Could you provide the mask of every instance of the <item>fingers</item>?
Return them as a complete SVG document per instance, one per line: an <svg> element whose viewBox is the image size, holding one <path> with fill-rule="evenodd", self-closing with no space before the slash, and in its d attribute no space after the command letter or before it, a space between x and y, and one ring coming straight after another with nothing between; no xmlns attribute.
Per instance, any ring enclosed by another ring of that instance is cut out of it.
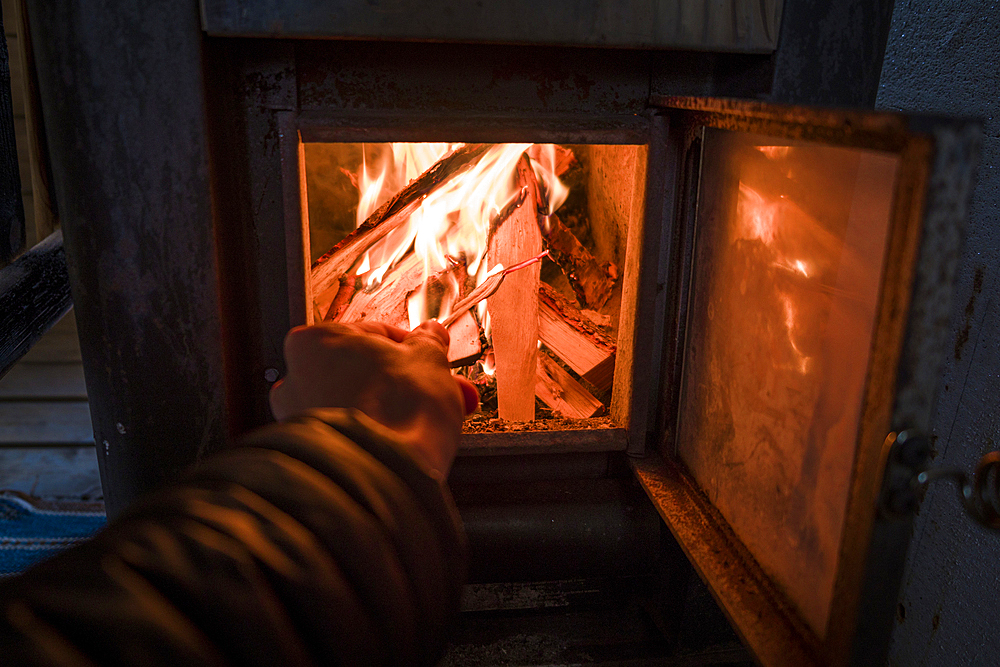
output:
<svg viewBox="0 0 1000 667"><path fill-rule="evenodd" d="M463 397L464 405L464 411L465 415L470 415L479 407L479 395L477 390L473 384L465 378L460 376L453 376L458 385Z"/></svg>
<svg viewBox="0 0 1000 667"><path fill-rule="evenodd" d="M446 354L450 344L450 335L447 329L438 322L433 320L429 320L422 323L408 334L402 342L407 345L420 344L426 342L430 342L438 347Z"/></svg>

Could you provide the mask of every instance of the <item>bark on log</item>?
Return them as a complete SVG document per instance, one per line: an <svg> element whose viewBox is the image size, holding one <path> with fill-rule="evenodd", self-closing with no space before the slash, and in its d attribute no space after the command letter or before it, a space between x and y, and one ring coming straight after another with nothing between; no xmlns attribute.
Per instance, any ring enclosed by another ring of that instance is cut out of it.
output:
<svg viewBox="0 0 1000 667"><path fill-rule="evenodd" d="M355 230L313 264L311 274L314 294L322 294L333 286L363 255L373 245L404 222L424 197L455 175L474 164L491 146L483 144L468 144L443 157L433 166L415 179L373 213Z"/></svg>
<svg viewBox="0 0 1000 667"><path fill-rule="evenodd" d="M534 419L534 402L537 368L539 263L509 274L496 293L487 299L487 307L490 314L492 342L496 355L496 373L499 417L511 421L530 421ZM511 266L540 253L542 244L537 215L537 207L532 205L538 188L528 158L523 155L516 167L516 183L518 188L527 186L529 190L525 205L520 206L496 231L487 250L491 265L501 264Z"/></svg>
<svg viewBox="0 0 1000 667"><path fill-rule="evenodd" d="M616 348L614 342L591 323L573 306L548 285L541 283L539 290L539 340L574 371L601 391L609 391L613 382Z"/></svg>
<svg viewBox="0 0 1000 667"><path fill-rule="evenodd" d="M589 393L586 389L547 354L539 353L535 390L537 397L556 413L567 418L587 418L596 416L603 411L604 405Z"/></svg>

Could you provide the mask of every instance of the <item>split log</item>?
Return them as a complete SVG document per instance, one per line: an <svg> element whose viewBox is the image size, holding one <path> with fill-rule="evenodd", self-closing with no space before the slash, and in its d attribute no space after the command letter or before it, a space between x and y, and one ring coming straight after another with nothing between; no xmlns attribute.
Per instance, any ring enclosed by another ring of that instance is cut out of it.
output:
<svg viewBox="0 0 1000 667"><path fill-rule="evenodd" d="M596 310L602 307L610 298L613 286L613 277L617 277L617 267L609 263L602 266L580 242L570 229L563 224L557 215L548 213L548 201L532 170L531 178L535 183L535 204L538 210L538 218L545 245L551 258L565 274L579 301L584 307Z"/></svg>
<svg viewBox="0 0 1000 667"><path fill-rule="evenodd" d="M313 264L311 274L314 294L323 294L332 288L341 277L348 272L373 245L402 224L419 205L424 197L454 176L474 164L491 146L483 144L467 144L443 157L429 169L416 178L373 213L355 230Z"/></svg>
<svg viewBox="0 0 1000 667"><path fill-rule="evenodd" d="M556 413L564 417L580 419L596 416L603 411L604 405L592 395L554 360L545 353L539 353L535 389L536 396Z"/></svg>
<svg viewBox="0 0 1000 667"><path fill-rule="evenodd" d="M610 390L613 381L616 349L613 341L585 318L579 311L548 285L542 283L539 290L539 340L575 372L601 391Z"/></svg>
<svg viewBox="0 0 1000 667"><path fill-rule="evenodd" d="M543 226L543 233L546 245L550 252L550 256L566 276L582 306L595 310L600 309L610 298L613 286L612 276L617 275L617 267L609 263L602 266L580 242L570 229L563 224L557 215L551 214Z"/></svg>
<svg viewBox="0 0 1000 667"><path fill-rule="evenodd" d="M385 276L381 285L375 290L371 292L359 290L353 293L353 297L336 321L347 323L366 321L377 321L409 330L409 319L407 311L407 297L424 283L423 262L415 253L409 253Z"/></svg>
<svg viewBox="0 0 1000 667"><path fill-rule="evenodd" d="M487 299L487 306L490 316L493 347L495 351L499 417L511 421L530 421L534 419L535 383L537 368L539 263L507 275L497 292ZM511 266L540 253L542 245L536 206L522 205L503 222L492 237L487 253L491 265L501 264ZM522 156L516 167L516 183L518 188L529 187L527 203L534 202L537 185L527 156Z"/></svg>
<svg viewBox="0 0 1000 667"><path fill-rule="evenodd" d="M469 365L475 362L482 354L482 350L479 325L471 311L464 311L449 328L450 344L447 357L452 367Z"/></svg>

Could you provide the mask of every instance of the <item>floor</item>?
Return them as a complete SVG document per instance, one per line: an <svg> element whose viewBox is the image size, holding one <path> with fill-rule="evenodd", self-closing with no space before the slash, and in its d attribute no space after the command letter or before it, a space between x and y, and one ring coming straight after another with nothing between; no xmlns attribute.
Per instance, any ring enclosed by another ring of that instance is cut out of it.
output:
<svg viewBox="0 0 1000 667"><path fill-rule="evenodd" d="M48 499L92 500L101 498L101 488L75 320L72 310L44 336L0 381L0 490L13 490Z"/></svg>

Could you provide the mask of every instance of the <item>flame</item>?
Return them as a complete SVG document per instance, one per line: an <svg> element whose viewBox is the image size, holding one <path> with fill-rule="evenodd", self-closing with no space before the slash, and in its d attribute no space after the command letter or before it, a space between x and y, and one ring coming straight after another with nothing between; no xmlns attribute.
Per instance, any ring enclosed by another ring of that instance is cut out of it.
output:
<svg viewBox="0 0 1000 667"><path fill-rule="evenodd" d="M741 239L761 241L773 254L775 258L772 265L807 279L811 277L809 261L789 255L795 245L790 239L795 235L788 229L802 220L802 212L783 195L773 198L769 198L740 181L736 212L736 236ZM801 335L797 304L790 294L776 286L775 290L784 310L784 324L789 344L794 355L798 372L804 374L810 369L810 357L802 352L796 342L796 335ZM766 149L785 149L781 156L787 155L788 147L756 147L767 155Z"/></svg>
<svg viewBox="0 0 1000 667"><path fill-rule="evenodd" d="M770 159L775 160L786 158L789 154L791 147L789 146L756 146L755 148Z"/></svg>
<svg viewBox="0 0 1000 667"><path fill-rule="evenodd" d="M477 285L501 267L486 267L486 251L491 219L521 194L515 183L515 166L531 144L498 144L491 147L474 166L450 179L425 197L407 221L368 251L356 271L365 290L377 289L389 272L411 249L423 264L424 283L407 297L407 314L411 329L428 318L427 278L438 275L450 288L437 315L443 318L463 287L452 273L461 265ZM387 146L363 147L363 161L358 178L360 197L357 220L359 225L375 210L409 182L425 171L444 155L462 144L393 143ZM554 212L566 199L569 190L557 177L555 145L540 145L530 163L548 202L548 213ZM484 302L478 309L479 318L488 332Z"/></svg>

